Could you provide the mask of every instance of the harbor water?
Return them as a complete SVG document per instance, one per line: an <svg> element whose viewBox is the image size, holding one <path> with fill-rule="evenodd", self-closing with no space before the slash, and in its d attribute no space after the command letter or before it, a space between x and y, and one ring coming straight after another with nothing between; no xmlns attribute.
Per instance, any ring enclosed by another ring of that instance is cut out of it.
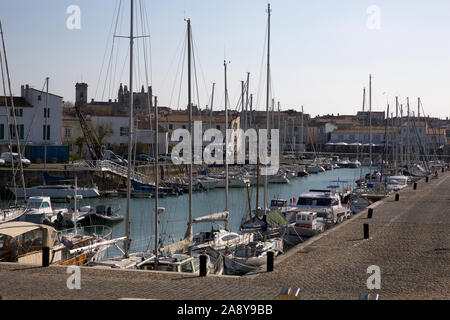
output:
<svg viewBox="0 0 450 320"><path fill-rule="evenodd" d="M268 206L274 197L288 200L298 196L302 193L307 192L311 189L325 189L330 185L351 186L352 189L356 187L355 180L370 171L368 167L361 168L341 168L301 177L290 178L290 184L268 184ZM132 241L131 246L131 251L150 250L154 249L154 229L155 217L154 213L155 199L139 198L131 198L130 203L130 229ZM189 199L188 193L178 196L172 196L159 199L159 206L165 208L165 212L159 215L159 231L162 244L166 245L182 239L187 228ZM217 188L202 192L194 192L192 197L193 203L193 218L198 217L225 210L225 188ZM249 206L247 188L229 188L229 227L231 231L239 231L242 220L248 217ZM78 206L90 205L94 207L99 204L113 207L120 207L119 213L124 216L126 211L126 198L107 198L85 199L78 201ZM125 219L121 222L112 226L113 232L113 238L125 236ZM213 227L213 223L200 223L193 226L194 234L201 231L208 231ZM256 187L250 187L251 207L255 210L256 202ZM260 185L259 192L259 206L263 207L264 188ZM119 251L114 247L109 249L108 256L118 255ZM68 206L66 204L52 202L54 208ZM0 205L4 208L9 204L3 200ZM336 183L339 179L340 183Z"/></svg>

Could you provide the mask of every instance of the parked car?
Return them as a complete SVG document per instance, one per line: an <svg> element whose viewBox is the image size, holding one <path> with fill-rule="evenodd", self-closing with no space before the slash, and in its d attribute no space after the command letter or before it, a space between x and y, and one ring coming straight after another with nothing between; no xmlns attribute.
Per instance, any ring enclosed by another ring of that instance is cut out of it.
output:
<svg viewBox="0 0 450 320"><path fill-rule="evenodd" d="M122 165L126 165L126 164L123 159L114 154L114 152L110 150L106 150L104 154L104 160L109 160L117 164Z"/></svg>
<svg viewBox="0 0 450 320"><path fill-rule="evenodd" d="M4 152L3 152L0 157L5 163L5 165L11 165L11 162L15 163L14 164L14 165L18 165L20 160L19 161L19 157L18 153ZM27 167L31 165L31 161L28 159L26 159L22 154L22 157L21 162L24 167Z"/></svg>
<svg viewBox="0 0 450 320"><path fill-rule="evenodd" d="M145 154L137 154L134 160L135 160L137 164L145 164L154 163L155 159ZM123 156L124 159L128 160L128 156L129 155L125 154Z"/></svg>
<svg viewBox="0 0 450 320"><path fill-rule="evenodd" d="M0 158L0 166L5 166L5 161L4 160Z"/></svg>

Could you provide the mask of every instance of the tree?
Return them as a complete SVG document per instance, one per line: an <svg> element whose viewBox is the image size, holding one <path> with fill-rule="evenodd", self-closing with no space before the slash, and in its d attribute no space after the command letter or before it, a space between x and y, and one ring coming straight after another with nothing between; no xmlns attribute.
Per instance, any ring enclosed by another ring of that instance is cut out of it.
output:
<svg viewBox="0 0 450 320"><path fill-rule="evenodd" d="M100 144L103 145L105 144L105 139L113 135L114 131L113 131L111 123L101 123L97 125L96 130L97 137Z"/></svg>

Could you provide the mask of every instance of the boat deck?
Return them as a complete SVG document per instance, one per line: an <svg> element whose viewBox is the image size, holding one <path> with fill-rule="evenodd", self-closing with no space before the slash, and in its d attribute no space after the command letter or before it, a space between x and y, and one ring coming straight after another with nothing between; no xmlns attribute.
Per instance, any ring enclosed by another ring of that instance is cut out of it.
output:
<svg viewBox="0 0 450 320"><path fill-rule="evenodd" d="M0 264L0 295L4 299L121 299L125 298L148 299L177 299L184 300L207 299L236 299L243 300L276 299L283 286L300 288L300 299L358 299L360 293L378 293L380 299L449 299L450 275L449 271L450 245L449 229L450 221L450 172L440 173L438 178L431 178L427 184L424 179L419 181L417 191L410 186L398 192L400 197L398 202L393 195L373 204L373 219L367 219L367 209L341 224L299 245L276 259L273 273L260 272L241 277L231 276L209 276L201 278L187 274L147 271L134 271L100 268L81 267L81 290L69 290L66 285L69 275L66 267L52 266L45 268L11 264ZM366 271L371 265L379 266L381 273L381 289L369 290L366 285L370 274ZM370 238L363 240L363 226L369 224Z"/></svg>

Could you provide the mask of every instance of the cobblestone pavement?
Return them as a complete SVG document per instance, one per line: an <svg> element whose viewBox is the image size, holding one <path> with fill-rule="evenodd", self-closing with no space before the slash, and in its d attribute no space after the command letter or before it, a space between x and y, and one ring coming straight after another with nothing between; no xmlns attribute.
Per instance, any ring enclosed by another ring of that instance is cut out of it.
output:
<svg viewBox="0 0 450 320"><path fill-rule="evenodd" d="M366 210L338 226L298 246L276 259L275 270L270 273L261 272L242 277L210 276L203 278L177 274L159 273L148 271L127 271L103 269L81 268L81 290L67 290L66 282L69 276L65 267L53 266L46 268L9 264L0 264L0 295L5 299L105 299L132 298L194 300L198 299L245 300L276 299L282 286L301 288L301 299L357 299L361 292L369 292L366 283L369 276L366 269L372 265L379 266L381 271L381 289L371 291L380 295L380 299L449 299L450 277L450 175L448 171L435 179L431 178L428 184L421 180L416 191L411 187L399 192L401 198L395 202L394 195L373 205L374 210L373 219L368 219ZM368 223L370 228L370 239L363 240L363 223Z"/></svg>

